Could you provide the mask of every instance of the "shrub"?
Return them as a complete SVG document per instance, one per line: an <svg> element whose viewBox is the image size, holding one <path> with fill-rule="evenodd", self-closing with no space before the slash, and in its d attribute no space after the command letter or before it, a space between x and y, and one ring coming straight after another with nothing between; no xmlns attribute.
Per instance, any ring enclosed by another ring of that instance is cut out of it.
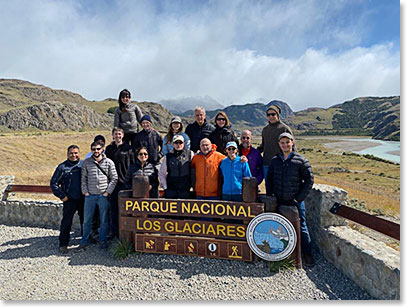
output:
<svg viewBox="0 0 407 307"><path fill-rule="evenodd" d="M128 257L132 252L133 254L133 246L130 242L126 241L119 241L119 243L115 248L113 252L114 256L118 259L124 259Z"/></svg>
<svg viewBox="0 0 407 307"><path fill-rule="evenodd" d="M289 259L289 257L279 261L269 262L269 265L270 273L277 273L281 271L282 270L291 270L295 269L296 265L296 263L294 259Z"/></svg>

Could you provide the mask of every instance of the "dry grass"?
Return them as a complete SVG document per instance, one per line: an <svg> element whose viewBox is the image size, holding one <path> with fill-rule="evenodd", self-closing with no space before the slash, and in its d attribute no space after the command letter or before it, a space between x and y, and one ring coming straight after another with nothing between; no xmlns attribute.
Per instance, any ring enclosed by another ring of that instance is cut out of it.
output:
<svg viewBox="0 0 407 307"><path fill-rule="evenodd" d="M371 210L380 210L387 215L400 216L400 165L389 164L360 157L340 155L323 147L323 143L329 142L329 140L298 138L297 143L299 149L309 149L301 154L309 159L314 170L315 182L337 186L346 190L349 198L355 198L359 201L365 201L367 208ZM29 134L12 133L0 135L0 154L2 158L0 162L0 175L14 175L16 184L32 184L47 185L57 165L66 159L66 148L73 143L80 146L82 158L90 151L90 145L95 135L100 134L104 135L109 143L111 139L111 131L93 131L91 132L61 132L57 133L43 132L36 132ZM341 173L333 172L329 167L341 167L350 171ZM261 192L265 192L264 180L260 187ZM253 143L258 144L258 139Z"/></svg>

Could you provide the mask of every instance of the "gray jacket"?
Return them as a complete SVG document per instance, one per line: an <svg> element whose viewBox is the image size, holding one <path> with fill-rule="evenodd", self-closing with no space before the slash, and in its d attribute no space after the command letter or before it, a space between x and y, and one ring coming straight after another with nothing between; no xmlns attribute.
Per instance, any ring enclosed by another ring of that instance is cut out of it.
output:
<svg viewBox="0 0 407 307"><path fill-rule="evenodd" d="M107 176L98 168L97 164L98 162L92 157L84 160L82 168L81 177L81 189L83 194L89 193L92 194L102 194L106 192L110 194L112 193L116 185L118 180L118 176L115 167L114 162L103 154L103 157L99 164L99 165L105 172Z"/></svg>
<svg viewBox="0 0 407 307"><path fill-rule="evenodd" d="M125 133L137 133L138 131L138 124L143 115L139 107L134 103L129 102L126 106L126 110L124 113L118 106L116 109L114 115L114 127L118 127L123 129Z"/></svg>

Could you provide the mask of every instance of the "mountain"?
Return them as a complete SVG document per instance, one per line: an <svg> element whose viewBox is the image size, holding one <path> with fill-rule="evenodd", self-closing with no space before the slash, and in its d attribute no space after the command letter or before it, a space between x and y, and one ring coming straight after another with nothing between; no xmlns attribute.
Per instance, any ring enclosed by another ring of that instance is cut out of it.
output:
<svg viewBox="0 0 407 307"><path fill-rule="evenodd" d="M90 101L85 99L81 95L64 90L57 90L41 85L31 83L27 81L11 79L0 79L0 131L4 132L12 130L25 130L34 129L55 131L68 130L72 130L77 131L87 129L109 129L113 127L113 115L107 111L118 106L117 100L110 98L100 101ZM173 116L173 114L159 104L152 102L137 102L143 113L148 113L151 117L153 121L153 127L160 131L167 131L168 124Z"/></svg>
<svg viewBox="0 0 407 307"><path fill-rule="evenodd" d="M242 105L232 105L222 109L218 109L211 111L206 111L207 117L210 122L214 122L214 118L219 111L222 110L226 113L233 124L232 129L238 132L248 128L255 134L260 134L262 129L267 123L266 111L269 106L274 105L278 105L282 109L281 118L284 119L294 115L294 113L287 103L276 100L272 100L266 104L260 103L250 103ZM188 111L181 114L184 117L190 122L194 121L193 111Z"/></svg>
<svg viewBox="0 0 407 307"><path fill-rule="evenodd" d="M338 104L326 109L322 108L311 108L297 112L285 121L298 132L296 134L315 135L327 134L342 135L364 135L371 136L376 139L400 141L400 96L392 96L390 97L362 97L358 98Z"/></svg>
<svg viewBox="0 0 407 307"><path fill-rule="evenodd" d="M273 104L280 106L282 110L281 119L289 125L294 131L295 135L364 135L383 140L400 140L400 96L389 97L361 97L326 108L309 108L294 113L287 103L275 99L265 104L263 97L256 102L243 105L232 105L225 108L219 108L207 112L208 121L213 122L214 117L219 110L225 111L233 124L232 129L238 133L244 129L251 129L254 135L260 135L263 128L267 123L266 109ZM113 125L113 113L118 104L116 99L108 98L101 101L88 101L80 95L69 91L52 89L48 87L21 80L5 79L0 79L0 132L35 129L57 131L65 130L110 129ZM154 128L165 133L174 114L157 102L136 102L143 112L151 116ZM193 111L189 110L181 114L182 119L184 124L194 122ZM193 109L196 105L203 105L202 100L189 100L189 109Z"/></svg>
<svg viewBox="0 0 407 307"><path fill-rule="evenodd" d="M173 99L160 100L159 103L169 110L173 113L178 115L183 113L187 111L193 110L197 106L203 106L207 110L212 110L217 109L225 107L217 101L211 97L206 95L206 96L185 97Z"/></svg>

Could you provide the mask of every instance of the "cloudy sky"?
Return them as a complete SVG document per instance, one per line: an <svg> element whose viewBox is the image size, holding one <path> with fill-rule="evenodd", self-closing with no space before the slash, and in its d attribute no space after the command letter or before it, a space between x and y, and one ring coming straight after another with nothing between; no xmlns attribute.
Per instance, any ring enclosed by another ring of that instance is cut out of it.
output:
<svg viewBox="0 0 407 307"><path fill-rule="evenodd" d="M225 105L251 102L259 98L284 100L296 111L309 107L325 107L361 96L388 96L400 94L400 2L393 0L266 0L262 1L236 0L202 1L184 0L152 1L132 0L102 1L0 0L0 78L17 78L59 89L66 89L80 94L90 100L101 100L108 97L116 98L121 89L128 88L132 93L132 98L139 101L154 101L182 97L208 95Z"/></svg>

